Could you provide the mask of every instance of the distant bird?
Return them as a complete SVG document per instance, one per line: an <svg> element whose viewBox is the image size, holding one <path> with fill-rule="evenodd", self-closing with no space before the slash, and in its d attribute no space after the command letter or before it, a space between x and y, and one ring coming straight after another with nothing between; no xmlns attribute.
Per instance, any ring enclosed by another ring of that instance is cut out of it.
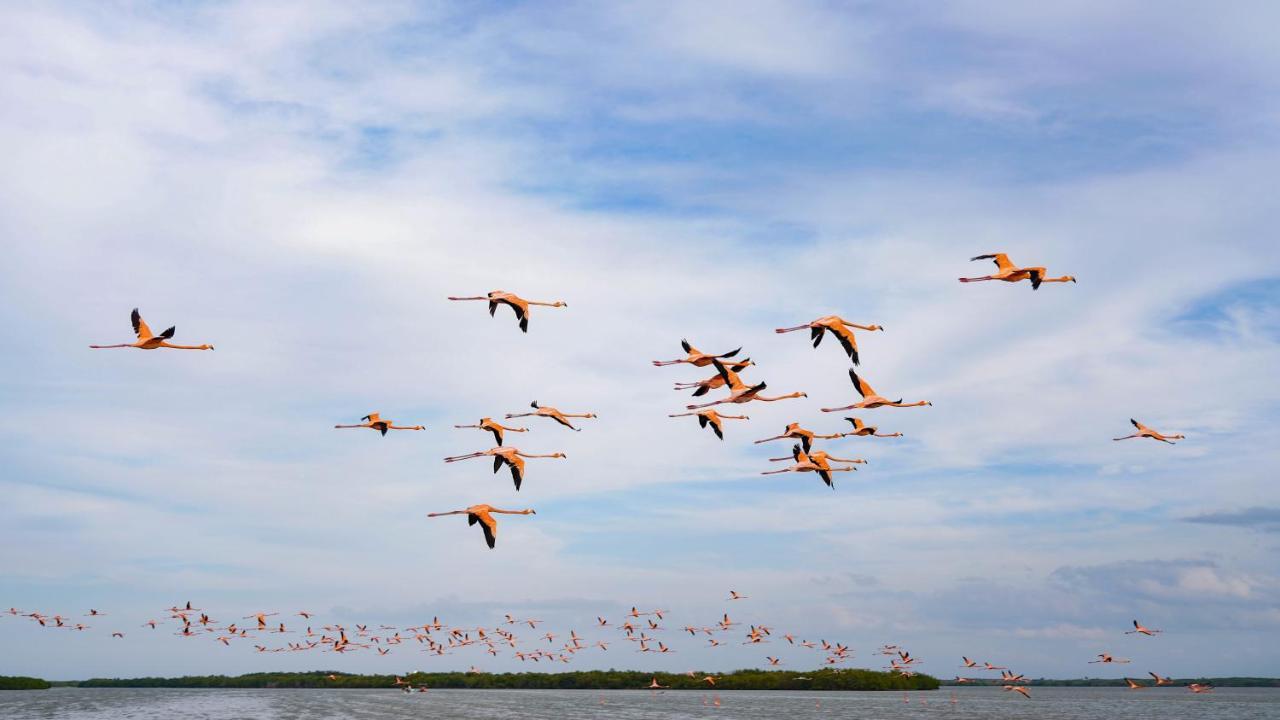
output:
<svg viewBox="0 0 1280 720"><path fill-rule="evenodd" d="M1166 686L1175 684L1171 677L1162 677L1152 671L1148 673L1153 678L1157 686Z"/></svg>
<svg viewBox="0 0 1280 720"><path fill-rule="evenodd" d="M776 329L775 333L786 333L810 328L812 344L815 348L819 345L826 332L831 332L839 341L854 365L859 365L859 356L855 337L853 332L848 328L856 328L868 331L885 330L881 325L861 325L852 323L834 315L822 317L800 326Z"/></svg>
<svg viewBox="0 0 1280 720"><path fill-rule="evenodd" d="M133 328L137 338L137 342L108 345L89 345L91 349L135 348L149 350L161 348L191 350L215 350L213 345L205 344L194 346L172 344L168 342L175 334L176 326L172 326L158 335L154 335L149 327L140 315L136 307L132 312L131 317Z"/></svg>
<svg viewBox="0 0 1280 720"><path fill-rule="evenodd" d="M1034 291L1038 289L1043 282L1063 283L1068 282L1076 283L1076 278L1072 276L1063 276L1056 278L1046 277L1046 269L1042 267L1032 267L1024 268L1016 267L1004 253L996 253L974 256L971 261L990 259L997 265L997 272L991 275L969 278L959 278L960 282L964 283L994 280L1009 282L1016 282L1024 280L1030 280Z"/></svg>
<svg viewBox="0 0 1280 720"><path fill-rule="evenodd" d="M741 595L734 590L730 590L728 600L734 600L749 599L748 596Z"/></svg>
<svg viewBox="0 0 1280 720"><path fill-rule="evenodd" d="M1026 698L1030 699L1030 695L1029 691L1026 687L1018 685L1005 685L1001 687L1005 691L1011 691L1020 694Z"/></svg>
<svg viewBox="0 0 1280 720"><path fill-rule="evenodd" d="M1092 661L1089 661L1089 664L1127 664L1131 662L1129 659L1117 659L1108 653L1101 653L1096 656L1100 659Z"/></svg>
<svg viewBox="0 0 1280 720"><path fill-rule="evenodd" d="M694 389L693 396L698 397L705 395L711 390L718 389L730 383L731 379L737 377L737 373L742 372L745 368L755 364L748 358L726 365L727 373L722 375L718 372L705 380L685 383L678 382L674 384L674 390L681 390Z"/></svg>
<svg viewBox="0 0 1280 720"><path fill-rule="evenodd" d="M519 322L519 326L522 331L527 333L530 306L567 307L567 303L561 301L545 302L526 300L514 294L499 290L494 290L484 296L466 297L449 296L450 301L474 301L478 300L487 301L490 315L494 316L499 305L506 305L512 308Z"/></svg>
<svg viewBox="0 0 1280 720"><path fill-rule="evenodd" d="M776 440L787 439L799 439L803 448L807 452L811 449L812 439L839 439L851 433L840 433L820 435L801 427L799 423L794 422L788 424L784 429L783 434L755 441L755 445Z"/></svg>
<svg viewBox="0 0 1280 720"><path fill-rule="evenodd" d="M963 663L962 667L968 668L972 668L977 666L977 662L971 660L966 657L962 656Z"/></svg>
<svg viewBox="0 0 1280 720"><path fill-rule="evenodd" d="M1165 435L1144 425L1133 419L1129 420L1133 426L1138 429L1138 432L1124 437L1112 438L1117 441L1135 438L1149 438L1171 444L1175 444L1172 440L1178 440L1185 439L1185 435L1179 434Z"/></svg>
<svg viewBox="0 0 1280 720"><path fill-rule="evenodd" d="M904 403L902 399L893 401L880 395L864 380L857 375L856 371L851 368L849 372L849 376L858 393L862 396L863 400L851 405L837 408L822 408L822 412L833 412L845 410L867 408L875 408L884 406L897 407L932 406L931 402L922 400L912 403Z"/></svg>
<svg viewBox="0 0 1280 720"><path fill-rule="evenodd" d="M760 474L765 475L777 474L789 472L815 472L829 488L835 489L830 473L837 472L847 472L857 470L853 467L830 468L814 461L802 450L800 444L794 444L793 449L794 464L786 468L773 471L766 471Z"/></svg>
<svg viewBox="0 0 1280 720"><path fill-rule="evenodd" d="M477 424L469 425L455 425L454 427L459 429L468 428L485 430L492 433L498 446L503 445L504 431L519 432L528 432L527 428L507 427L495 421L488 417L483 417Z"/></svg>
<svg viewBox="0 0 1280 720"><path fill-rule="evenodd" d="M662 685L657 682L656 677L653 677L650 684L645 689L665 689L669 687L669 686Z"/></svg>
<svg viewBox="0 0 1280 720"><path fill-rule="evenodd" d="M490 549L495 548L498 525L492 514L508 514L531 515L536 513L533 509L515 510L506 510L498 509L486 504L477 504L462 510L436 513L429 513L428 517L437 517L460 514L466 514L469 525L481 524L486 542Z"/></svg>
<svg viewBox="0 0 1280 720"><path fill-rule="evenodd" d="M654 366L663 366L686 363L701 367L711 364L714 359L725 359L733 357L741 351L741 347L722 354L710 354L704 353L691 345L687 340L681 339L681 345L688 355L684 358L665 361L652 361Z"/></svg>
<svg viewBox="0 0 1280 720"><path fill-rule="evenodd" d="M732 403L739 404L756 400L766 402L771 402L793 398L808 397L804 392L795 392L778 396L769 397L758 394L768 386L763 382L751 386L747 386L734 376L729 376L726 369L718 359L713 359L712 363L720 374L724 376L729 387L730 393L727 397L707 403L686 405L686 409L695 410L720 404Z"/></svg>
<svg viewBox="0 0 1280 720"><path fill-rule="evenodd" d="M1203 683L1189 683L1187 686L1191 692L1197 694L1212 693L1214 689L1213 684Z"/></svg>
<svg viewBox="0 0 1280 720"><path fill-rule="evenodd" d="M508 446L500 446L489 450L445 458L445 462L453 462L487 456L494 457L493 472L497 473L504 464L510 468L516 490L520 489L523 479L525 464L522 458L566 458L566 454L558 452L549 454L532 454L524 453L516 448Z"/></svg>
<svg viewBox="0 0 1280 720"><path fill-rule="evenodd" d="M673 414L669 414L668 417L697 416L700 427L705 428L710 426L712 430L719 439L724 440L722 426L723 419L737 419L748 420L750 417L743 415L722 415L711 409L705 409L698 411Z"/></svg>
<svg viewBox="0 0 1280 720"><path fill-rule="evenodd" d="M384 437L389 430L414 430L416 431L425 430L424 426L417 425L413 426L396 426L392 420L382 419L379 414L375 412L367 415L362 418L365 422L361 424L349 425L334 425L335 429L362 428L369 428L379 431Z"/></svg>
<svg viewBox="0 0 1280 720"><path fill-rule="evenodd" d="M882 434L878 432L878 427L874 426L865 426L861 419L854 417L844 417L853 425L854 430L846 435L860 436L887 437L903 437L901 432Z"/></svg>
<svg viewBox="0 0 1280 720"><path fill-rule="evenodd" d="M1140 634L1148 636L1153 636L1163 631L1150 629L1143 626L1135 619L1133 622L1134 630L1128 631L1124 634Z"/></svg>
<svg viewBox="0 0 1280 720"><path fill-rule="evenodd" d="M597 417L594 413L565 413L553 407L539 405L538 401L532 401L531 406L535 411L531 413L506 414L504 418L509 419L534 416L551 418L560 424L575 431L581 430L575 427L569 422L568 418L576 418L593 419Z"/></svg>
<svg viewBox="0 0 1280 720"><path fill-rule="evenodd" d="M1127 689L1132 690L1136 690L1145 689L1146 686L1139 683L1132 679L1125 677L1127 678L1123 678L1126 685Z"/></svg>

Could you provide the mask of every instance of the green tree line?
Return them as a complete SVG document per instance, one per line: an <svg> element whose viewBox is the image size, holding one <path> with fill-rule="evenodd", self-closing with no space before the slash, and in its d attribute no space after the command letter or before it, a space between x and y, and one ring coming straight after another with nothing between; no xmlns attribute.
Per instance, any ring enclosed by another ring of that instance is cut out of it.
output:
<svg viewBox="0 0 1280 720"><path fill-rule="evenodd" d="M42 679L30 677L18 676L0 676L0 690L17 690L48 689L51 687L50 683Z"/></svg>

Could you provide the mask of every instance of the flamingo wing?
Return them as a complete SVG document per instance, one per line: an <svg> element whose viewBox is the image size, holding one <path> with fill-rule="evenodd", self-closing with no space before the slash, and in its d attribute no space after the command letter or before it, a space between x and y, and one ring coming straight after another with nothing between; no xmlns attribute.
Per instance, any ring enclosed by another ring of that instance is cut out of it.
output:
<svg viewBox="0 0 1280 720"><path fill-rule="evenodd" d="M710 424L714 433L719 439L723 440L724 438L720 421L716 418L710 420Z"/></svg>
<svg viewBox="0 0 1280 720"><path fill-rule="evenodd" d="M996 253L992 254L986 254L972 257L971 261L986 259L991 259L996 265L999 270L1007 270L1013 268L1014 266L1005 253Z"/></svg>
<svg viewBox="0 0 1280 720"><path fill-rule="evenodd" d="M136 307L131 314L132 325L136 335L139 340L146 340L153 337L152 331L140 315L139 311Z"/></svg>
<svg viewBox="0 0 1280 720"><path fill-rule="evenodd" d="M846 352L849 356L854 365L860 364L856 342L853 332L846 327L841 325L830 328L835 335Z"/></svg>
<svg viewBox="0 0 1280 720"><path fill-rule="evenodd" d="M472 513L468 514L468 525L475 525L477 522L481 524L485 539L487 544L490 549L494 548L496 543L497 523L495 519L487 513Z"/></svg>
<svg viewBox="0 0 1280 720"><path fill-rule="evenodd" d="M508 463L513 479L515 489L519 492L523 479L524 461L517 456L513 456Z"/></svg>
<svg viewBox="0 0 1280 720"><path fill-rule="evenodd" d="M693 346L686 339L682 339L680 344L682 348L688 353L692 354L697 352Z"/></svg>
<svg viewBox="0 0 1280 720"><path fill-rule="evenodd" d="M850 368L849 373L850 378L859 394L865 398L876 394L873 388L864 380L859 377L854 369Z"/></svg>
<svg viewBox="0 0 1280 720"><path fill-rule="evenodd" d="M503 442L503 431L501 427L491 425L485 429L492 433L498 446L502 446Z"/></svg>

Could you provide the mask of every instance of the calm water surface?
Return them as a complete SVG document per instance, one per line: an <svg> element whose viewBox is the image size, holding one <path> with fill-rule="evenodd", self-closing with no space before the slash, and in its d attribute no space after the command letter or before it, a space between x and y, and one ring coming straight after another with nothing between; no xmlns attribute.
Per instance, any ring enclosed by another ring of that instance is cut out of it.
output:
<svg viewBox="0 0 1280 720"><path fill-rule="evenodd" d="M393 690L227 690L58 688L53 690L0 692L0 719L66 718L80 720L163 720L179 718L218 720L313 720L323 718L389 719L402 718L528 718L565 719L606 717L621 719L745 718L803 720L814 718L854 718L858 719L943 717L980 719L1033 718L1040 720L1229 720L1280 719L1280 689L1224 688L1211 695L1194 695L1183 688L1154 688L1137 692L1116 688L1033 688L1031 701L993 688L956 688L954 705L950 700L952 690L909 693L905 704L901 693L722 692L720 707L702 705L714 696L694 691L652 693L648 691L528 691L440 690L410 695Z"/></svg>

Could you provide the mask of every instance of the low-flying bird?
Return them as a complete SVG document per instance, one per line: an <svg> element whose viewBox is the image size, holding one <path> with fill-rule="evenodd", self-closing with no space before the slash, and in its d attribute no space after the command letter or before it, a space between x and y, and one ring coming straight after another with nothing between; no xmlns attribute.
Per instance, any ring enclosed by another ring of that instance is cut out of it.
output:
<svg viewBox="0 0 1280 720"><path fill-rule="evenodd" d="M1089 661L1089 664L1127 664L1132 661L1128 659L1117 659L1108 653L1101 653L1096 656L1100 659L1092 661Z"/></svg>
<svg viewBox="0 0 1280 720"><path fill-rule="evenodd" d="M735 600L748 599L748 597L740 594L733 590L730 590L728 600Z"/></svg>
<svg viewBox="0 0 1280 720"><path fill-rule="evenodd" d="M681 346L687 353L687 357L665 361L652 361L654 366L664 366L685 363L691 364L697 367L703 367L712 363L713 359L725 359L733 357L741 351L741 347L722 354L711 354L705 353L692 346L687 340L681 339Z"/></svg>
<svg viewBox="0 0 1280 720"><path fill-rule="evenodd" d="M382 419L378 413L374 412L367 415L361 418L364 422L360 424L348 425L334 425L335 429L368 428L378 430L384 437L389 430L414 430L416 431L425 430L425 427L420 425L410 426L396 426L392 420Z"/></svg>
<svg viewBox="0 0 1280 720"><path fill-rule="evenodd" d="M1148 636L1153 636L1163 631L1150 629L1143 626L1135 619L1133 622L1134 630L1128 631L1124 634L1140 634Z"/></svg>
<svg viewBox="0 0 1280 720"><path fill-rule="evenodd" d="M502 425L488 417L483 417L477 424L467 425L454 425L455 428L462 429L480 429L492 433L498 446L503 445L504 431L517 432L527 432L528 428L518 427L509 427Z"/></svg>
<svg viewBox="0 0 1280 720"><path fill-rule="evenodd" d="M888 437L901 437L904 435L900 432L883 434L878 432L878 427L874 426L866 426L861 419L854 417L845 417L845 419L851 423L854 428L854 430L846 434L856 436Z"/></svg>
<svg viewBox="0 0 1280 720"><path fill-rule="evenodd" d="M172 326L155 336L140 315L136 307L131 314L132 325L137 338L137 342L106 345L90 345L90 349L134 348L148 350L162 348L188 350L214 350L214 345L204 344L193 346L172 344L168 342L175 334L176 326Z"/></svg>
<svg viewBox="0 0 1280 720"><path fill-rule="evenodd" d="M594 413L565 413L553 407L539 405L538 401L532 401L531 406L535 411L531 413L509 413L505 415L506 419L536 416L541 417L547 417L572 430L579 431L580 429L573 426L568 419L573 418L593 419L597 417Z"/></svg>
<svg viewBox="0 0 1280 720"><path fill-rule="evenodd" d="M726 378L734 378L747 367L755 364L748 358L734 362L726 366L727 373L723 375L718 372L707 379L695 382L675 382L673 388L677 391L681 390L694 389L693 396L698 397L705 395L712 390L719 389L727 384Z"/></svg>
<svg viewBox="0 0 1280 720"><path fill-rule="evenodd" d="M1134 680L1127 677L1123 679L1126 685L1127 689L1132 690L1137 690L1144 689L1147 687L1141 684Z"/></svg>
<svg viewBox="0 0 1280 720"><path fill-rule="evenodd" d="M808 397L804 392L795 392L779 396L768 397L758 394L768 386L763 382L754 385L748 386L735 376L728 375L727 370L718 359L713 359L712 363L720 374L725 377L726 382L729 386L730 393L727 397L707 403L686 405L686 409L693 410L729 403L738 404L749 402L755 400L766 402L771 402L793 398Z"/></svg>
<svg viewBox="0 0 1280 720"><path fill-rule="evenodd" d="M1156 686L1166 686L1175 684L1171 677L1164 677L1160 676L1156 673L1148 671L1148 674L1154 679Z"/></svg>
<svg viewBox="0 0 1280 720"><path fill-rule="evenodd" d="M1189 683L1187 686L1190 691L1195 694L1213 693L1214 688L1213 684L1203 683Z"/></svg>
<svg viewBox="0 0 1280 720"><path fill-rule="evenodd" d="M700 427L705 428L709 426L718 438L722 440L724 439L722 424L723 419L737 419L748 420L750 417L743 415L723 415L718 413L712 409L705 409L694 412L689 412L673 414L669 414L668 417L697 416Z"/></svg>
<svg viewBox="0 0 1280 720"><path fill-rule="evenodd" d="M828 315L799 326L787 328L779 328L774 331L781 334L806 329L810 329L812 343L815 348L820 344L826 332L831 332L838 340L854 365L859 365L859 356L855 337L850 327L868 331L885 330L881 325L861 325L850 322L834 315Z"/></svg>
<svg viewBox="0 0 1280 720"><path fill-rule="evenodd" d="M548 454L531 454L525 453L516 448L508 446L502 446L464 455L445 458L445 462L453 462L487 456L494 457L493 472L497 473L504 464L510 468L516 490L519 491L523 480L525 465L523 458L553 458L562 459L568 457L563 453L559 452Z"/></svg>
<svg viewBox="0 0 1280 720"><path fill-rule="evenodd" d="M1014 265L1004 253L978 255L969 260L974 261L988 259L993 260L997 267L997 272L991 275L969 278L959 278L960 282L968 283L973 282L997 280L1008 282L1016 282L1030 279L1033 290L1037 290L1042 283L1049 282L1062 283L1069 282L1076 283L1076 278L1072 276L1063 276L1055 278L1048 278L1045 267L1035 267L1021 268Z"/></svg>
<svg viewBox="0 0 1280 720"><path fill-rule="evenodd" d="M498 509L486 504L477 504L462 510L427 514L430 518L460 514L466 514L469 525L481 524L486 542L490 549L495 548L498 526L497 520L492 515L497 514L508 514L531 515L536 513L533 509L515 510L506 510Z"/></svg>
<svg viewBox="0 0 1280 720"><path fill-rule="evenodd" d="M853 467L847 467L833 468L814 461L809 455L804 452L799 444L794 444L793 449L793 455L794 465L779 470L762 472L763 475L779 474L789 472L815 472L829 488L835 489L830 473L837 472L847 472L857 470Z"/></svg>
<svg viewBox="0 0 1280 720"><path fill-rule="evenodd" d="M560 301L546 302L526 300L514 294L499 290L494 290L484 296L466 297L449 296L450 301L487 301L490 315L494 316L499 305L506 305L512 308L519 322L519 326L522 331L527 333L530 310L530 306L567 307L567 303Z"/></svg>
<svg viewBox="0 0 1280 720"><path fill-rule="evenodd" d="M1140 423L1136 419L1131 419L1130 422L1139 432L1127 436L1112 438L1116 441L1125 440L1135 438L1148 438L1170 444L1177 444L1172 441L1185 439L1185 435L1179 434L1165 435Z"/></svg>
<svg viewBox="0 0 1280 720"><path fill-rule="evenodd" d="M852 433L819 434L801 427L799 423L793 421L785 427L783 433L779 435L755 441L755 445L776 440L787 439L799 439L803 448L807 452L811 449L812 441L816 439L838 439Z"/></svg>
<svg viewBox="0 0 1280 720"><path fill-rule="evenodd" d="M1001 687L1005 691L1012 691L1020 694L1026 698L1030 699L1030 695L1029 691L1025 686L1017 685L1005 685Z"/></svg>
<svg viewBox="0 0 1280 720"><path fill-rule="evenodd" d="M874 408L885 406L896 407L932 406L931 402L923 400L911 403L904 403L901 398L896 401L891 400L878 394L867 382L859 377L853 368L848 371L851 380L857 391L863 399L857 403L847 406L835 408L822 408L822 412L833 412L853 409Z"/></svg>

